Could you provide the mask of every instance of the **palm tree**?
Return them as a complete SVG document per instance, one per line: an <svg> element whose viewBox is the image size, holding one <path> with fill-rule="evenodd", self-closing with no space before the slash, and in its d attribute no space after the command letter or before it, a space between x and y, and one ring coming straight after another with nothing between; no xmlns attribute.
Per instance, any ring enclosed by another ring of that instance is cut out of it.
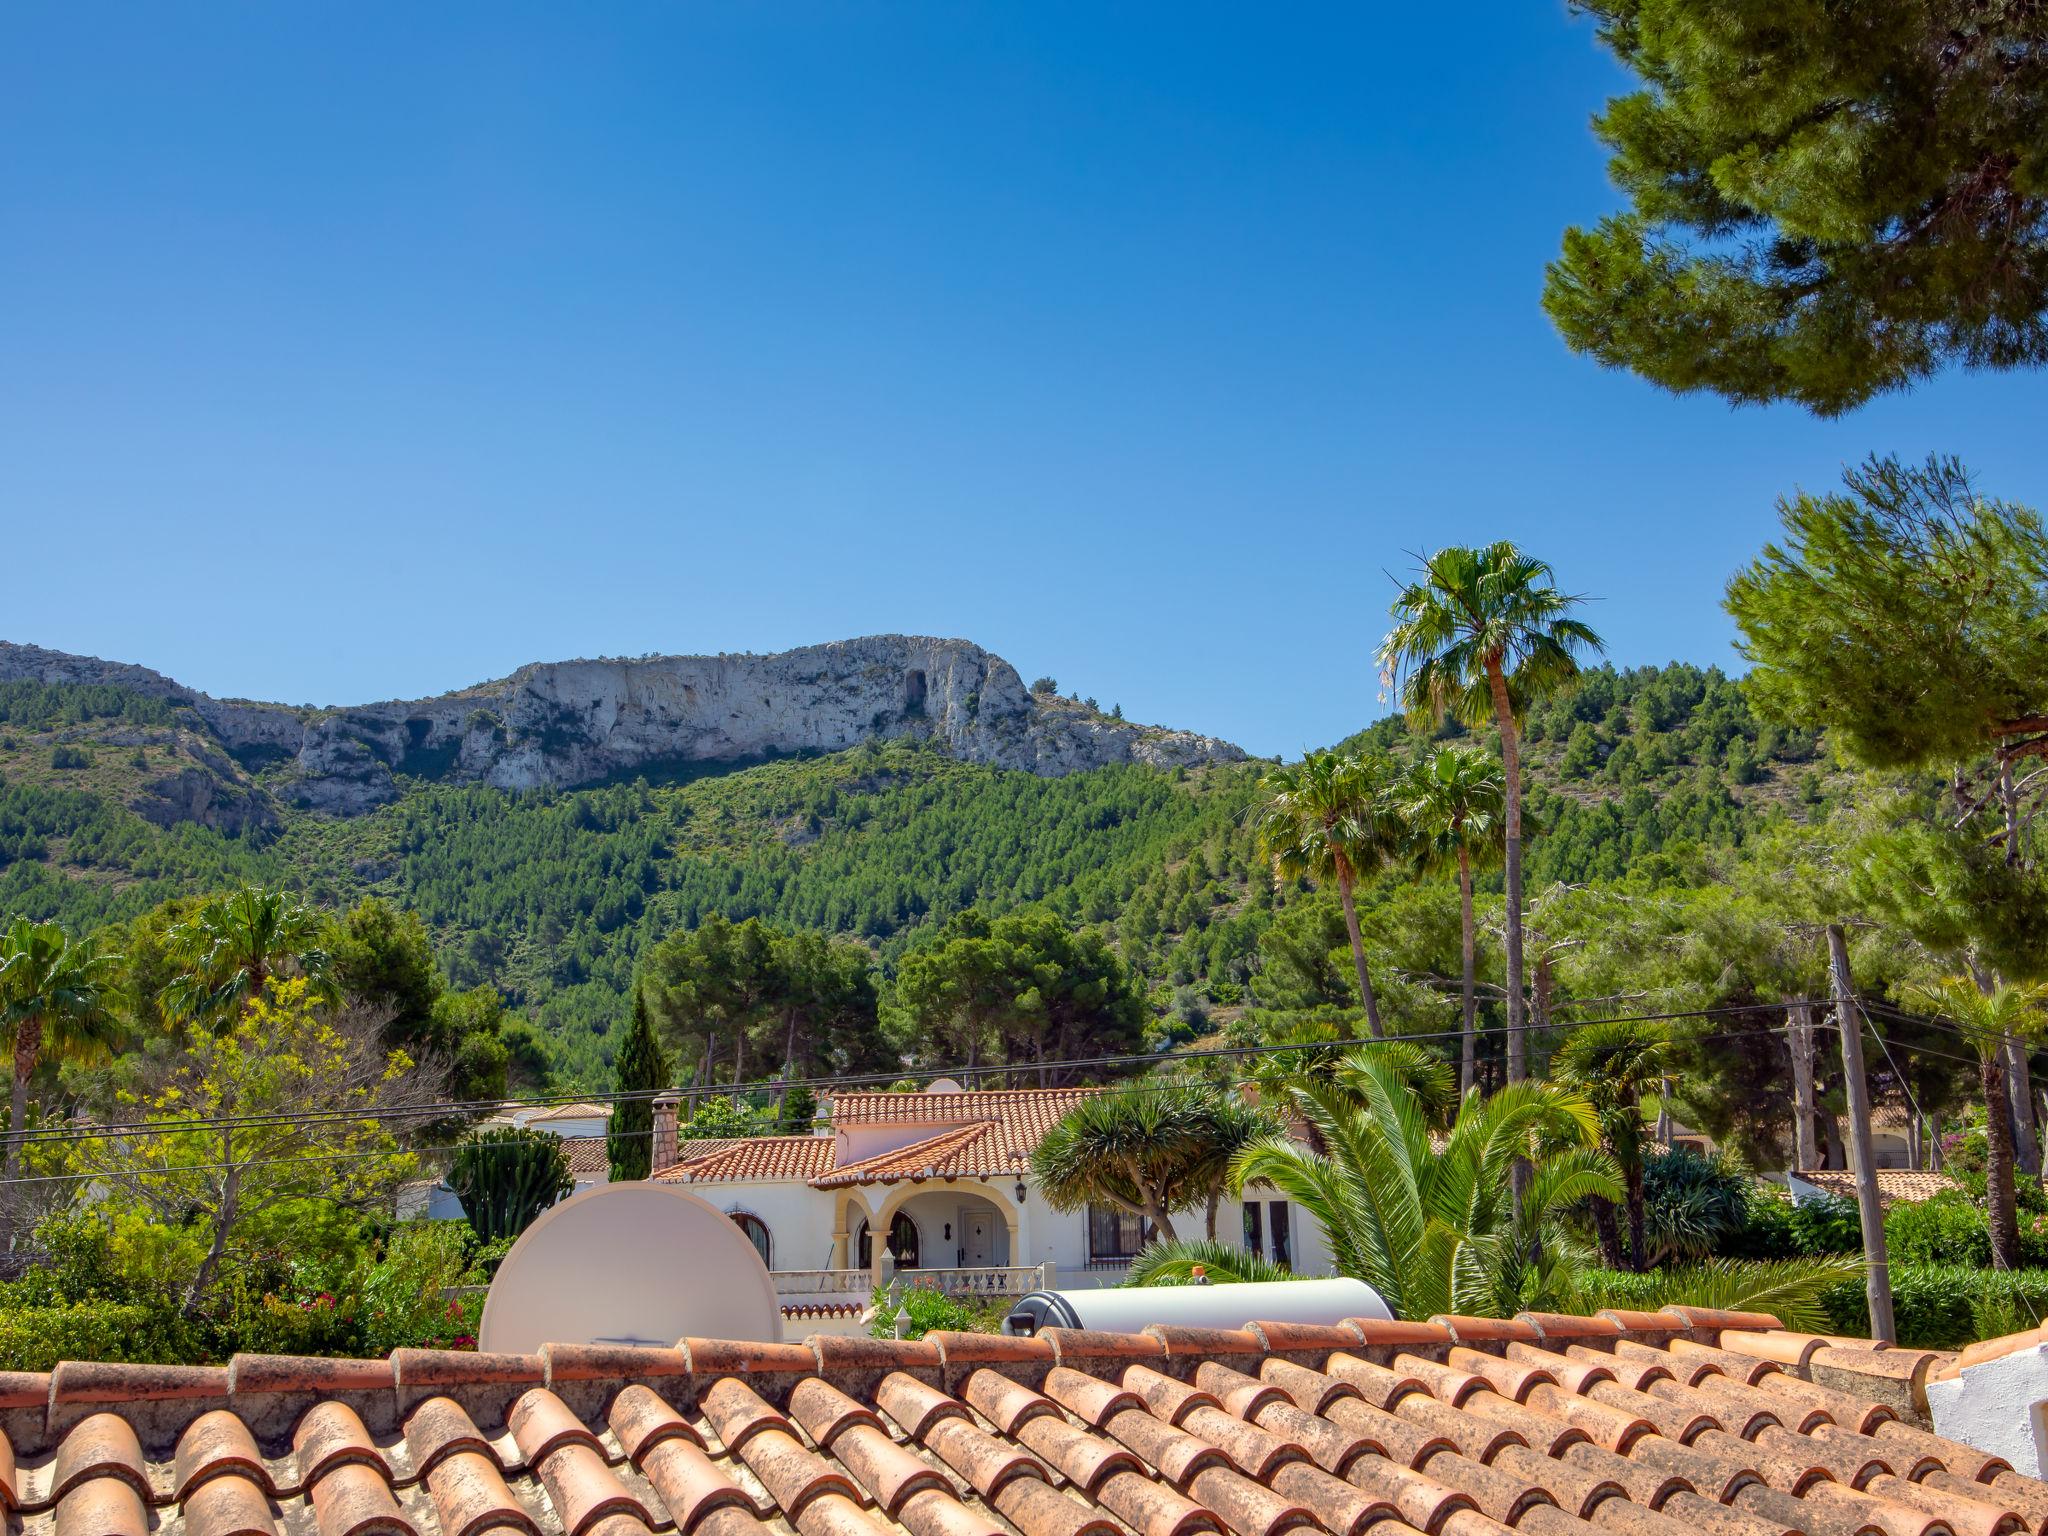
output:
<svg viewBox="0 0 2048 1536"><path fill-rule="evenodd" d="M1337 887L1369 1030L1376 1040L1385 1034L1369 972L1354 896L1356 881L1391 859L1399 843L1398 823L1388 790L1394 773L1389 761L1377 755L1365 758L1325 751L1309 753L1294 767L1276 767L1260 780L1267 798L1254 815L1260 853L1271 861L1277 878L1308 877Z"/></svg>
<svg viewBox="0 0 2048 1536"><path fill-rule="evenodd" d="M323 924L315 910L277 891L251 887L207 902L190 920L171 929L166 944L183 971L163 992L166 1015L181 1021L204 1017L218 1021L230 1019L261 996L269 980L280 971L296 971L314 983L316 994L332 997L334 989L325 982L329 958L319 945Z"/></svg>
<svg viewBox="0 0 2048 1536"><path fill-rule="evenodd" d="M1568 1301L1582 1257L1561 1227L1565 1208L1592 1195L1619 1200L1623 1187L1610 1159L1597 1148L1595 1110L1580 1096L1548 1083L1517 1083L1488 1098L1467 1094L1447 1135L1434 1145L1425 1107L1412 1091L1410 1073L1368 1049L1346 1058L1338 1085L1301 1085L1292 1092L1292 1108L1317 1132L1324 1152L1275 1136L1240 1152L1231 1169L1234 1186L1268 1183L1318 1220L1339 1273L1367 1281L1398 1317L1418 1319L1449 1312L1497 1316ZM1534 1143L1540 1143L1527 1193L1517 1210L1509 1191L1511 1167Z"/></svg>
<svg viewBox="0 0 2048 1536"><path fill-rule="evenodd" d="M1645 1233L1644 1164L1649 1139L1643 1121L1642 1094L1659 1089L1671 1067L1671 1040L1668 1028L1655 1021L1618 1019L1578 1025L1552 1061L1552 1070L1561 1082L1581 1093L1595 1109L1602 1144L1622 1174L1628 1223L1628 1267L1639 1273L1650 1268ZM1607 1265L1622 1268L1611 1203L1601 1200L1595 1202L1595 1216Z"/></svg>
<svg viewBox="0 0 2048 1536"><path fill-rule="evenodd" d="M1520 742L1519 717L1530 702L1569 686L1579 673L1578 653L1604 650L1604 643L1586 624L1568 615L1581 601L1551 586L1551 568L1504 541L1478 548L1450 547L1424 558L1419 579L1400 590L1390 609L1395 621L1379 652L1382 674L1398 686L1404 707L1413 715L1439 722L1449 715L1476 726L1491 720L1499 730L1504 764L1508 1074L1511 1084L1527 1077L1526 1008L1523 978Z"/></svg>
<svg viewBox="0 0 2048 1536"><path fill-rule="evenodd" d="M1079 1210L1091 1203L1109 1203L1142 1218L1150 1230L1170 1241L1177 1237L1170 1213L1190 1208L1221 1187L1231 1169L1213 1145L1221 1134L1239 1136L1246 1127L1231 1128L1233 1113L1221 1088L1188 1080L1135 1080L1084 1099L1061 1118L1033 1151L1032 1166L1048 1205L1062 1213ZM1254 1129L1268 1134L1276 1127L1266 1119Z"/></svg>
<svg viewBox="0 0 2048 1536"><path fill-rule="evenodd" d="M1957 1025L1976 1047L1980 1069L1980 1085L1986 1104L1987 1200L1992 1263L1997 1270L2020 1267L2015 1190L2014 1153L2005 1061L2008 1039L2026 1039L2038 1031L2048 989L2038 985L1994 985L1987 993L1968 977L1953 976L1912 988L1919 1001Z"/></svg>
<svg viewBox="0 0 2048 1536"><path fill-rule="evenodd" d="M1476 1036L1475 923L1472 873L1476 859L1496 855L1503 840L1504 781L1500 764L1490 756L1471 749L1446 748L1417 761L1409 778L1403 813L1409 825L1419 863L1427 870L1452 865L1457 873L1461 907L1462 939L1460 1093L1472 1091L1476 1076Z"/></svg>
<svg viewBox="0 0 2048 1536"><path fill-rule="evenodd" d="M13 1032L13 1069L9 1132L4 1161L6 1179L19 1178L26 1128L28 1083L44 1056L75 1057L110 1048L118 1039L119 1025L109 1004L118 984L120 957L102 952L91 939L73 943L56 923L35 924L21 918L0 937L0 1022Z"/></svg>

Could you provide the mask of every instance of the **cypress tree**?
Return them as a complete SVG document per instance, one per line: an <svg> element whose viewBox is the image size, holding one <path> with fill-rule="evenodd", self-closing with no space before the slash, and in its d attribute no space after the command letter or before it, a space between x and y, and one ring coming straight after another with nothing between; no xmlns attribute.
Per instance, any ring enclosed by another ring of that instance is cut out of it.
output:
<svg viewBox="0 0 2048 1536"><path fill-rule="evenodd" d="M632 1021L615 1062L615 1088L621 1096L614 1104L607 1137L611 1181L615 1182L645 1179L651 1173L653 1105L646 1093L669 1086L670 1064L653 1029L640 988L635 988Z"/></svg>

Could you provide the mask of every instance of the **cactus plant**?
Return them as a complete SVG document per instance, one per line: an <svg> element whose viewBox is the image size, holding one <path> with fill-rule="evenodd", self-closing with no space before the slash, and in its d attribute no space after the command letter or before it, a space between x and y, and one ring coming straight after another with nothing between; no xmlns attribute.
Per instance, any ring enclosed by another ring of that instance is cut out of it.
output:
<svg viewBox="0 0 2048 1536"><path fill-rule="evenodd" d="M562 1140L548 1133L521 1127L478 1132L457 1149L446 1183L461 1200L467 1220L480 1239L487 1242L519 1235L543 1211L575 1190Z"/></svg>

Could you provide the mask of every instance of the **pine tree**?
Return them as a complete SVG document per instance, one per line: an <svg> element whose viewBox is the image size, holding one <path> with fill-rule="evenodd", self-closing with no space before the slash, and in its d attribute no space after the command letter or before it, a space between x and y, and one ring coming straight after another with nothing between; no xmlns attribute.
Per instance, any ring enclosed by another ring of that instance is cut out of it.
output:
<svg viewBox="0 0 2048 1536"><path fill-rule="evenodd" d="M2039 124L2048 108L2048 54L2037 6L1985 6L1973 0L1883 0L1787 6L1774 0L1584 0L1605 42L1645 88L1613 99L1594 124L1629 208L1589 229L1568 230L1543 301L1569 345L1675 391L1710 390L1739 403L1791 399L1831 416L1950 364L1999 370L2048 362L2048 174Z"/></svg>
<svg viewBox="0 0 2048 1536"><path fill-rule="evenodd" d="M641 990L635 987L632 1023L618 1053L615 1068L615 1087L620 1096L614 1104L607 1139L611 1181L616 1182L646 1179L651 1171L653 1128L653 1105L648 1093L670 1086L671 1067L652 1026Z"/></svg>

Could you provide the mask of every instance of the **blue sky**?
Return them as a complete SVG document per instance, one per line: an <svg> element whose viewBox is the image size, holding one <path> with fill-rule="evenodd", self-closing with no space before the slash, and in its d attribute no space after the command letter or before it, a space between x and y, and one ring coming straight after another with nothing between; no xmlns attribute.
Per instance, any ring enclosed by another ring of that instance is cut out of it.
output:
<svg viewBox="0 0 2048 1536"><path fill-rule="evenodd" d="M1612 205L1587 118L1622 77L1556 0L1433 13L1428 7L762 3L104 6L14 8L0 31L0 509L15 570L0 589L0 636L146 663L213 692L328 704L440 691L559 656L774 648L884 630L963 635L1128 712L1292 755L1380 713L1370 654L1408 551L1506 535L1551 559L1624 663L1731 659L1720 587L1774 528L1773 497L1876 450L1963 453L1991 490L2040 503L2048 473L2048 378L1954 376L1836 422L1667 396L1566 353L1537 306L1560 229Z"/></svg>

